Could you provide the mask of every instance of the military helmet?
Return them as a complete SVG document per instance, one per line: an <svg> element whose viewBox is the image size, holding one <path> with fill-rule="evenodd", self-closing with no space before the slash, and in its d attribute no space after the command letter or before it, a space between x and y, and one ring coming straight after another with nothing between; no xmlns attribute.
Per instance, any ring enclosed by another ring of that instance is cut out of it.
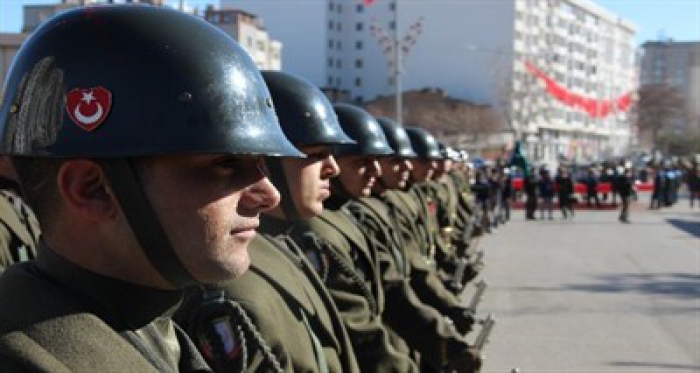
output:
<svg viewBox="0 0 700 373"><path fill-rule="evenodd" d="M394 151L396 156L407 158L416 158L417 156L412 147L405 129L398 123L390 119L383 117L378 117L376 118L386 137L389 144Z"/></svg>
<svg viewBox="0 0 700 373"><path fill-rule="evenodd" d="M70 158L94 158L101 165L130 226L153 267L171 284L180 287L196 282L174 250L145 192L133 158L143 156L174 154L215 154L289 156L303 156L285 137L275 115L271 98L259 70L245 51L226 34L199 18L162 7L122 5L80 7L60 14L46 22L28 38L15 58L6 81L0 116L0 153L21 157Z"/></svg>
<svg viewBox="0 0 700 373"><path fill-rule="evenodd" d="M384 156L393 154L394 152L390 146L385 135L376 119L366 111L357 106L346 104L335 104L334 109L336 113L340 124L344 131L357 143L353 145L341 145L336 147L335 155L365 155Z"/></svg>
<svg viewBox="0 0 700 373"><path fill-rule="evenodd" d="M259 71L247 53L226 34L199 18L177 11L159 7L122 5L84 7L62 13L46 22L27 39L15 58L5 83L6 90L0 111L1 153L22 156L49 157L88 157L101 158L183 153L211 153L291 156L300 154L287 140L279 127L270 96Z"/></svg>
<svg viewBox="0 0 700 373"><path fill-rule="evenodd" d="M338 123L337 117L331 104L323 93L311 83L300 77L285 72L275 71L263 71L262 75L270 92L280 124L287 138L296 146L323 144L331 145L348 144L353 144L356 142L348 137Z"/></svg>
<svg viewBox="0 0 700 373"><path fill-rule="evenodd" d="M407 126L406 130L414 150L420 158L432 159L437 160L442 159L442 157L438 143L432 134L422 128L413 126Z"/></svg>

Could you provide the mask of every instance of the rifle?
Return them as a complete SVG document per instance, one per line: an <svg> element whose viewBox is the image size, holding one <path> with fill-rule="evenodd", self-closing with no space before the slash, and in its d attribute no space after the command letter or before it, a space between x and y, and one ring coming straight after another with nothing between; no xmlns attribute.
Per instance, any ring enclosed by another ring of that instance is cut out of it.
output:
<svg viewBox="0 0 700 373"><path fill-rule="evenodd" d="M495 324L496 324L496 320L493 314L489 313L486 318L480 321L480 324L483 324L479 334L474 342L473 347L479 351L483 351L484 347L489 341L489 337Z"/></svg>
<svg viewBox="0 0 700 373"><path fill-rule="evenodd" d="M473 296L472 297L468 307L473 313L477 313L476 312L477 307L480 302L487 287L487 283L483 280L479 281L475 285L477 289Z"/></svg>

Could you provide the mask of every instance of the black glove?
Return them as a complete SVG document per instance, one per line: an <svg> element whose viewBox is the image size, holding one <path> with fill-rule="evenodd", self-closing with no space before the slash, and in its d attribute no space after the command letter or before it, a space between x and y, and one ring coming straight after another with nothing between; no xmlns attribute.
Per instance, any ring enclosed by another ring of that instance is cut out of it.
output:
<svg viewBox="0 0 700 373"><path fill-rule="evenodd" d="M472 310L465 308L454 308L448 316L452 321L456 329L460 334L465 335L473 330L473 326L475 322L475 319Z"/></svg>
<svg viewBox="0 0 700 373"><path fill-rule="evenodd" d="M480 370L483 362L483 358L479 351L471 347L452 358L444 368L442 372L453 373L478 373Z"/></svg>

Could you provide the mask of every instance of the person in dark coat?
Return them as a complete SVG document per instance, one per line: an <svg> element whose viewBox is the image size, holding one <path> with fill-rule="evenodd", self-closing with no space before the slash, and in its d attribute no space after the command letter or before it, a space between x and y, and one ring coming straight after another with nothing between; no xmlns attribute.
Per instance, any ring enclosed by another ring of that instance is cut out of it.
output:
<svg viewBox="0 0 700 373"><path fill-rule="evenodd" d="M540 179L538 183L539 194L542 200L540 207L540 219L544 219L545 211L546 210L548 214L548 219L551 220L553 219L553 201L555 193L554 181L553 180L550 173L548 169L542 169L540 173Z"/></svg>
<svg viewBox="0 0 700 373"><path fill-rule="evenodd" d="M630 198L633 192L633 188L632 173L630 169L625 169L621 174L623 175L618 178L618 192L621 198L622 202L621 212L619 218L620 222L625 223L630 223L629 218L629 208Z"/></svg>
<svg viewBox="0 0 700 373"><path fill-rule="evenodd" d="M588 174L585 180L586 190L587 194L586 195L587 203L588 207L592 207L591 201L593 200L597 208L601 208L600 198L599 200L597 189L598 183L598 179L593 169L589 169Z"/></svg>
<svg viewBox="0 0 700 373"><path fill-rule="evenodd" d="M568 170L561 167L559 172L555 179L557 194L560 208L564 219L569 217L573 218L574 214L573 206L574 190L574 185Z"/></svg>
<svg viewBox="0 0 700 373"><path fill-rule="evenodd" d="M537 178L534 173L535 172L530 172L525 178L523 185L524 192L526 196L526 220L535 220L535 212L537 208L538 200L538 182Z"/></svg>

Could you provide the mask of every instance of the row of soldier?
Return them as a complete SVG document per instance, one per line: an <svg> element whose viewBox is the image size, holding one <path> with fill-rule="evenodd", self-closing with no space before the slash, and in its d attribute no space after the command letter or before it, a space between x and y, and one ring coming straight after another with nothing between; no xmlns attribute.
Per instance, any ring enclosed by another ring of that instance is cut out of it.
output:
<svg viewBox="0 0 700 373"><path fill-rule="evenodd" d="M479 319L475 310L485 285L472 285L484 264L476 242L482 231L464 170L465 154L440 145L430 133L418 127L405 127L385 118L376 118L357 106L330 103L319 89L299 77L282 72L259 71L237 44L203 21L175 11L141 6L105 6L69 11L46 23L24 47L13 64L2 107L2 165L10 178L15 169L36 218L14 190L10 206L19 222L6 224L7 238L0 265L36 259L6 267L0 281L0 366L11 371L132 371L235 372L239 371L330 372L471 372L480 370L483 348L494 319ZM468 284L475 292L467 306L461 298ZM68 39L75 48L59 48ZM44 233L39 240L37 219ZM154 68L143 70L146 59ZM136 79L137 71L149 79Z"/></svg>

